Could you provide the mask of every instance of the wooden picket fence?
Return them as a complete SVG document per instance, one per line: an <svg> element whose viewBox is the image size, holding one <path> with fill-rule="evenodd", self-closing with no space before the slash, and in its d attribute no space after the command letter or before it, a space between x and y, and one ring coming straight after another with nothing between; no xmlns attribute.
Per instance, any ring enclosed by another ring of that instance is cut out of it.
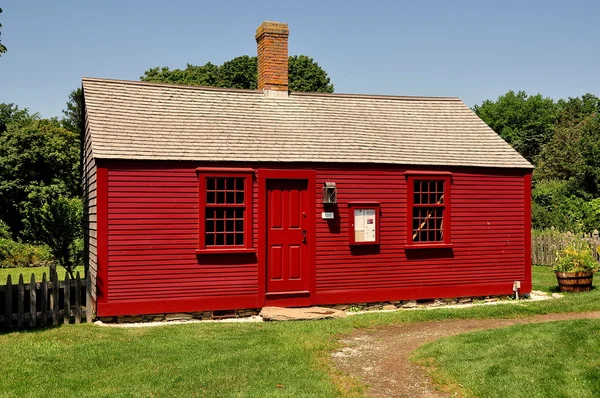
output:
<svg viewBox="0 0 600 398"><path fill-rule="evenodd" d="M578 234L568 233L560 233L558 232L550 234L537 236L534 234L532 238L532 264L539 265L553 266L555 264L557 252L566 247L570 239L577 236L585 240L589 243L593 253L598 261L600 262L600 254L598 250L600 246L600 235L597 230L591 233Z"/></svg>
<svg viewBox="0 0 600 398"><path fill-rule="evenodd" d="M9 329L15 328L20 329L26 328L56 326L60 324L81 323L82 319L91 322L92 318L91 305L85 306L87 296L89 279L83 279L78 271L72 280L67 272L63 281L59 281L55 266L50 268L49 281L44 272L41 282L37 282L33 273L27 282L21 273L18 280L14 282L9 274L5 285L0 285L0 328Z"/></svg>

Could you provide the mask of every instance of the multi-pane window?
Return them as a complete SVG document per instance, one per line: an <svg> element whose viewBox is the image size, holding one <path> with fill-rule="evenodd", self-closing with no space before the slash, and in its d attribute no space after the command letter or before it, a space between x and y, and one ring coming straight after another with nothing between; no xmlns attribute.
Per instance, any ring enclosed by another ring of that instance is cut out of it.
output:
<svg viewBox="0 0 600 398"><path fill-rule="evenodd" d="M206 182L205 234L205 241L206 247L215 246L244 246L245 181L245 177L207 177Z"/></svg>
<svg viewBox="0 0 600 398"><path fill-rule="evenodd" d="M449 243L449 208L449 178L443 177L436 178L434 177L422 177L417 176L409 178L408 182L409 186L409 223L411 227L409 231L409 243L414 244L432 244Z"/></svg>
<svg viewBox="0 0 600 398"><path fill-rule="evenodd" d="M251 206L250 202L251 194L251 176L244 174L234 174L220 175L200 174L200 249L208 251L217 249L242 249L251 247L251 232L249 231Z"/></svg>

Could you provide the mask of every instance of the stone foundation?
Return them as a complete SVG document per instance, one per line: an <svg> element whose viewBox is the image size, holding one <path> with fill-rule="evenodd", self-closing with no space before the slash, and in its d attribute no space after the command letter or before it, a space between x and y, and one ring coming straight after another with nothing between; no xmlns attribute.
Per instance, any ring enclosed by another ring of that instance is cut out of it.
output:
<svg viewBox="0 0 600 398"><path fill-rule="evenodd" d="M501 296L483 296L454 298L392 301L369 303L359 303L338 305L321 305L319 306L349 312L356 312L407 309L450 306L450 305L479 304L494 302L502 300L514 299L513 295L503 295ZM96 319L104 323L132 323L155 322L185 321L198 320L210 320L234 318L241 318L259 315L261 308L256 309L246 309L226 311L209 311L189 313L175 313L131 316L101 317Z"/></svg>
<svg viewBox="0 0 600 398"><path fill-rule="evenodd" d="M378 311L383 310L410 309L415 308L438 307L465 304L471 304L495 302L502 300L514 299L513 295L503 295L499 296L481 296L471 297L451 298L435 299L405 300L370 303L361 303L338 305L321 305L323 306L350 312Z"/></svg>
<svg viewBox="0 0 600 398"><path fill-rule="evenodd" d="M103 317L99 317L96 319L104 323L120 323L118 324L129 323L160 322L202 320L209 320L233 318L240 318L253 316L257 316L261 309L246 309L231 311L208 311L188 313L180 313L158 314L147 315L127 316Z"/></svg>

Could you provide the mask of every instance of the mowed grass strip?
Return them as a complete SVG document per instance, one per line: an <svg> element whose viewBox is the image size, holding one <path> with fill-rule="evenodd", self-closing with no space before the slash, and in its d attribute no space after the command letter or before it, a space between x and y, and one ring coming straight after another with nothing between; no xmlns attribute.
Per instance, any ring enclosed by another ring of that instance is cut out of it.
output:
<svg viewBox="0 0 600 398"><path fill-rule="evenodd" d="M542 266L532 266L532 275L533 289L538 290L544 291L550 293L559 292L556 276L550 267Z"/></svg>
<svg viewBox="0 0 600 398"><path fill-rule="evenodd" d="M50 391L53 395L79 396L146 396L269 397L273 396L316 397L331 397L361 395L361 386L336 372L328 357L338 346L338 338L356 329L410 322L451 319L516 318L548 313L600 310L600 288L590 293L569 294L558 300L483 306L459 309L439 309L366 314L333 321L294 322L250 324L205 323L147 328L108 328L91 325L71 325L50 329L0 334L0 358L4 358L0 380L0 396L47 396Z"/></svg>
<svg viewBox="0 0 600 398"><path fill-rule="evenodd" d="M486 397L510 397L514 398L557 397L589 398L600 397L600 319L553 322L521 325L463 334L438 340L423 346L416 351L414 358L417 362L427 365L433 372L433 378L454 387L462 385L463 396Z"/></svg>
<svg viewBox="0 0 600 398"><path fill-rule="evenodd" d="M0 285L6 284L7 276L11 274L12 284L18 283L19 275L23 274L24 282L29 283L31 279L31 273L35 274L36 281L41 282L44 272L48 281L49 279L49 267L25 267L23 268L0 268ZM64 267L60 266L57 266L57 272L59 280L63 281L65 276L66 271ZM84 267L82 266L76 268L74 274L79 270L81 278L84 278Z"/></svg>
<svg viewBox="0 0 600 398"><path fill-rule="evenodd" d="M316 396L323 397L341 396L329 374L326 363L319 361L318 353L332 349L333 341L327 338L345 328L329 322L299 322L295 323L251 324L196 324L147 328L109 328L90 325L71 325L48 330L0 335L0 357L4 359L0 380L0 396L33 396L46 397L49 391L56 396L132 396L191 397L195 396L222 397Z"/></svg>

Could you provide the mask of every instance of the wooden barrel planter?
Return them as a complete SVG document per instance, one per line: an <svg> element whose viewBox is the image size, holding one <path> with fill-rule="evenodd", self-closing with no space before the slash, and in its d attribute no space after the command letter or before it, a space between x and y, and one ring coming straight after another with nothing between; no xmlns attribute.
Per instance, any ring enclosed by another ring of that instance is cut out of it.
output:
<svg viewBox="0 0 600 398"><path fill-rule="evenodd" d="M559 290L562 292L581 292L590 291L592 288L593 276L593 272L556 272L557 282L558 280Z"/></svg>

